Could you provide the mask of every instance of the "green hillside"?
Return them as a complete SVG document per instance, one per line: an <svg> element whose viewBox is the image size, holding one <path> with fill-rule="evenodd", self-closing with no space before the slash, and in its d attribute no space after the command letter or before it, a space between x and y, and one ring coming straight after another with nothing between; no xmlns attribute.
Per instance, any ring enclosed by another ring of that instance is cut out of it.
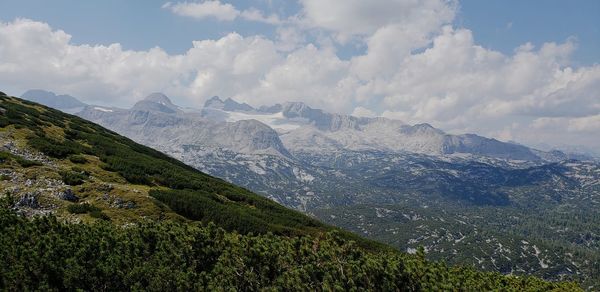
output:
<svg viewBox="0 0 600 292"><path fill-rule="evenodd" d="M104 194L120 196L122 200L132 200L137 208L122 208L123 212L106 212L107 217L121 223L130 222L129 214L133 209L141 216L159 218L163 216L175 218L174 212L192 220L215 222L228 231L263 233L270 231L279 234L300 234L326 231L330 228L313 219L246 190L200 172L162 153L139 144L90 122L43 106L15 98L1 97L4 113L0 118L4 142L12 143L30 153L39 152L47 156L53 163L43 163L33 160L31 165L23 165L23 158L4 151L5 163L21 168L27 167L26 175L52 177L64 181L81 200L77 202L52 202L69 211L69 205L87 202L101 209L108 209L105 202L97 202Z"/></svg>
<svg viewBox="0 0 600 292"><path fill-rule="evenodd" d="M559 290L572 291L580 289L573 283L553 283L530 277L514 277L476 271L470 268L452 268L440 263L427 262L421 253L415 256L407 255L332 227L241 188L202 173L172 158L77 117L0 93L0 186L3 196L0 217L0 288L10 290L129 290L138 289L161 290L213 290L217 288L243 290L348 290L356 286L374 290L490 290L499 289L520 291Z"/></svg>

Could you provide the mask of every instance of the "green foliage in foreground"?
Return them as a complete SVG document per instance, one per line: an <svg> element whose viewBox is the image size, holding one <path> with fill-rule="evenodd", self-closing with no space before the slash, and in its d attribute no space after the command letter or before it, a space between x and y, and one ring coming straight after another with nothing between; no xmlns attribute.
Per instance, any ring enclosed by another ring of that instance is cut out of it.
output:
<svg viewBox="0 0 600 292"><path fill-rule="evenodd" d="M99 208L88 203L84 203L80 204L73 204L69 205L67 209L70 213L75 214L81 214L94 212L98 211L102 211Z"/></svg>
<svg viewBox="0 0 600 292"><path fill-rule="evenodd" d="M88 176L85 174L81 172L71 171L65 171L60 173L62 179L65 184L73 186L77 185L81 185Z"/></svg>
<svg viewBox="0 0 600 292"><path fill-rule="evenodd" d="M87 159L84 156L80 155L71 155L70 157L69 155L69 160L74 163L79 164L83 164L87 163Z"/></svg>
<svg viewBox="0 0 600 292"><path fill-rule="evenodd" d="M271 233L260 235L229 233L213 224L205 226L167 222L149 222L122 228L108 223L84 224L65 224L50 216L29 220L10 212L5 203L0 207L0 267L0 290L75 290L80 289L94 291L137 290L141 289L157 291L192 290L257 290L261 289L295 291L350 290L357 287L372 290L390 291L457 290L548 291L579 291L579 287L572 283L553 283L530 277L517 278L494 273L477 272L469 268L449 268L443 264L424 261L423 255L409 256L394 252L370 253L333 233L318 237L305 236L297 237L276 236Z"/></svg>
<svg viewBox="0 0 600 292"><path fill-rule="evenodd" d="M70 213L75 214L83 214L88 213L91 217L100 219L105 220L110 220L110 218L105 214L99 208L88 203L83 203L81 204L73 204L69 205L67 209Z"/></svg>

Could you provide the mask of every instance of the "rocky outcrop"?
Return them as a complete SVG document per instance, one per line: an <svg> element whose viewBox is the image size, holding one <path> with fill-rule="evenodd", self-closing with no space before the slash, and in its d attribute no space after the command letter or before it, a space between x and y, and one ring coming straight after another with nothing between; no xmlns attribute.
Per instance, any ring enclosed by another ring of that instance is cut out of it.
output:
<svg viewBox="0 0 600 292"><path fill-rule="evenodd" d="M71 189L67 189L63 191L59 191L57 194L57 197L62 200L64 200L72 202L77 202L79 201L79 197L76 196Z"/></svg>
<svg viewBox="0 0 600 292"><path fill-rule="evenodd" d="M40 194L37 190L33 192L27 192L20 196L20 197L15 204L15 208L30 208L35 209L40 208L40 204L38 200L38 198Z"/></svg>

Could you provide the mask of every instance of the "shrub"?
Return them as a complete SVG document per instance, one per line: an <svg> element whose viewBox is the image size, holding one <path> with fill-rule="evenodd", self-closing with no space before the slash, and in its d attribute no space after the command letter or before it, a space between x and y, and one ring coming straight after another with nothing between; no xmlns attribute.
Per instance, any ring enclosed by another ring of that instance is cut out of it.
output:
<svg viewBox="0 0 600 292"><path fill-rule="evenodd" d="M287 237L270 234L256 235L244 235L226 232L212 224L205 226L167 222L148 222L141 224L133 224L127 228L102 222L95 224L69 224L50 216L42 216L32 220L20 217L0 202L0 259L0 290L15 291L124 291L139 290L162 291L211 291L215 290L238 291L469 291L583 291L576 284L567 282L545 282L538 278L506 276L496 273L479 272L470 267L450 268L443 264L426 261L423 255L411 256L395 252L370 253L341 238L335 233L327 233L319 236Z"/></svg>
<svg viewBox="0 0 600 292"><path fill-rule="evenodd" d="M10 159L12 155L9 153L4 151L0 151L0 163L3 163Z"/></svg>
<svg viewBox="0 0 600 292"><path fill-rule="evenodd" d="M15 156L15 159L18 164L25 168L33 166L41 166L42 164L41 162L28 160L21 157Z"/></svg>
<svg viewBox="0 0 600 292"><path fill-rule="evenodd" d="M64 172L60 172L61 177L64 183L72 186L79 185L83 184L85 179L87 179L87 175L85 173L73 171L62 171Z"/></svg>
<svg viewBox="0 0 600 292"><path fill-rule="evenodd" d="M82 214L96 212L102 212L99 208L88 203L83 203L81 204L73 204L68 206L67 209L70 213L77 214Z"/></svg>
<svg viewBox="0 0 600 292"><path fill-rule="evenodd" d="M80 155L70 155L69 158L70 161L77 164L83 164L87 163L87 160L84 156Z"/></svg>
<svg viewBox="0 0 600 292"><path fill-rule="evenodd" d="M110 219L106 214L99 210L95 210L90 212L89 213L89 214L91 217L103 220L109 221Z"/></svg>

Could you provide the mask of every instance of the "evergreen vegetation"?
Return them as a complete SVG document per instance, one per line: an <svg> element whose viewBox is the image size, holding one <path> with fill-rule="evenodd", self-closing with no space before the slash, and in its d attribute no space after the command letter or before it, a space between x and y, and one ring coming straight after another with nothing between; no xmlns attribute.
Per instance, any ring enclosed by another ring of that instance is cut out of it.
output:
<svg viewBox="0 0 600 292"><path fill-rule="evenodd" d="M580 291L575 283L553 283L530 277L512 277L499 274L478 272L470 268L449 268L445 264L425 261L422 249L417 256L409 256L394 252L371 253L340 237L335 232L318 236L284 237L268 233L260 235L229 233L211 223L206 225L151 221L126 227L120 227L109 223L79 224L60 223L53 215L28 220L9 211L5 199L0 209L0 268L0 288L11 290L35 290L58 291L70 290L105 291L142 290L167 291L222 290L325 291L364 290L393 291L489 291L493 290L510 291Z"/></svg>
<svg viewBox="0 0 600 292"><path fill-rule="evenodd" d="M87 163L87 159L83 156L81 155L71 155L70 157L69 155L69 160L74 163L80 164L84 164Z"/></svg>

